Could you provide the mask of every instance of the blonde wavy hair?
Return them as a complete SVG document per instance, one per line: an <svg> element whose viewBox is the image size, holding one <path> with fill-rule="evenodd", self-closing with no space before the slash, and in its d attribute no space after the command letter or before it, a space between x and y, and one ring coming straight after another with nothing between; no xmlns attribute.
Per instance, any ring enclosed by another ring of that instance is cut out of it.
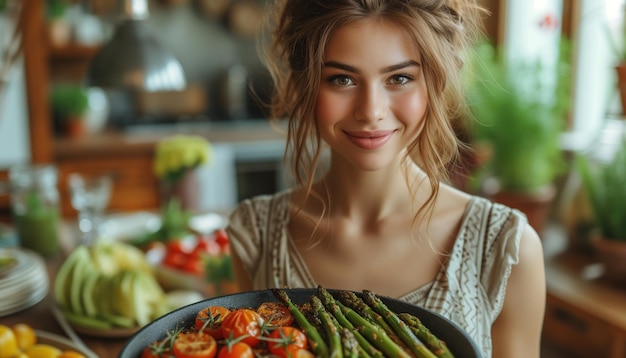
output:
<svg viewBox="0 0 626 358"><path fill-rule="evenodd" d="M405 29L420 50L424 75L428 93L428 107L425 114L424 128L419 136L408 148L408 158L419 165L428 177L433 192L422 208L431 208L437 195L440 181L447 178L449 168L458 158L461 144L454 131L453 122L466 109L461 81L461 72L464 56L472 43L481 36L480 26L481 16L486 11L474 0L275 0L267 22L269 31L264 38L270 42L263 47L262 58L272 77L274 90L269 106L271 119L287 119L287 145L284 158L289 158L290 170L298 185L306 189L309 195L318 170L322 151L322 143L315 119L315 109L326 45L336 29L359 20L374 18L385 20Z"/></svg>

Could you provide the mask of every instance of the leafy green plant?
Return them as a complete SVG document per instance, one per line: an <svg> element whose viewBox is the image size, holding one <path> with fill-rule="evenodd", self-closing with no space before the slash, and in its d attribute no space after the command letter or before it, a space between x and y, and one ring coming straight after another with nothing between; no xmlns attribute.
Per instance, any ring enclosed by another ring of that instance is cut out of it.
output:
<svg viewBox="0 0 626 358"><path fill-rule="evenodd" d="M69 2L66 0L47 0L46 5L46 10L48 18L53 19L58 19L63 17L68 6L69 6Z"/></svg>
<svg viewBox="0 0 626 358"><path fill-rule="evenodd" d="M161 216L162 224L158 230L132 240L131 243L135 246L142 247L152 242L166 242L172 240L178 240L192 234L192 232L188 226L189 220L192 214L182 208L180 200L177 198L170 198L161 209Z"/></svg>
<svg viewBox="0 0 626 358"><path fill-rule="evenodd" d="M482 42L476 46L476 58L470 65L470 74L468 78L468 100L472 117L471 131L475 142L485 145L489 150L488 161L480 173L475 173L479 181L489 176L497 177L502 191L531 192L550 184L565 168L565 162L559 144L561 131L565 128L565 121L570 102L570 89L569 42L564 40L561 46L561 60L555 73L545 71L539 63L511 63L504 61L496 48L488 42ZM555 86L545 86L549 82L549 76L554 76Z"/></svg>
<svg viewBox="0 0 626 358"><path fill-rule="evenodd" d="M89 109L89 102L87 90L84 86L77 84L60 84L52 87L50 100L53 111L61 117L65 119L74 119L79 118L86 114Z"/></svg>
<svg viewBox="0 0 626 358"><path fill-rule="evenodd" d="M613 158L607 163L594 165L587 157L581 156L577 157L576 163L582 178L584 191L587 195L593 216L594 221L602 236L606 239L626 242L626 137L624 137Z"/></svg>

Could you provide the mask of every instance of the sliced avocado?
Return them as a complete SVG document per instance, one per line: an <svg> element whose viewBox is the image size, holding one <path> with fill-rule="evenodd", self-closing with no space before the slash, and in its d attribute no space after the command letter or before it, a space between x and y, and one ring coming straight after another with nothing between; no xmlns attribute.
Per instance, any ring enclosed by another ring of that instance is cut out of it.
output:
<svg viewBox="0 0 626 358"><path fill-rule="evenodd" d="M112 325L108 322L98 318L94 317L89 317L65 310L63 310L62 313L71 324L87 328L95 329L104 330L112 328Z"/></svg>
<svg viewBox="0 0 626 358"><path fill-rule="evenodd" d="M98 308L96 304L96 299L94 296L97 287L96 285L99 279L100 275L93 267L89 267L86 272L83 281L83 285L81 294L82 298L82 302L84 310L85 315L92 317L96 316L98 312Z"/></svg>
<svg viewBox="0 0 626 358"><path fill-rule="evenodd" d="M71 278L73 274L74 266L79 260L83 260L88 257L88 251L86 247L81 245L76 248L65 260L60 267L55 278L54 285L54 289L55 299L58 305L63 308L70 308L70 300L69 295L71 284Z"/></svg>
<svg viewBox="0 0 626 358"><path fill-rule="evenodd" d="M110 314L101 314L100 318L110 323L114 326L126 328L132 328L137 326L136 322L133 319L126 317L118 315Z"/></svg>
<svg viewBox="0 0 626 358"><path fill-rule="evenodd" d="M71 274L68 278L69 282L69 307L72 312L77 314L84 315L85 312L82 301L82 291L85 275L88 270L89 270L91 263L87 260L80 257L77 261L72 270Z"/></svg>

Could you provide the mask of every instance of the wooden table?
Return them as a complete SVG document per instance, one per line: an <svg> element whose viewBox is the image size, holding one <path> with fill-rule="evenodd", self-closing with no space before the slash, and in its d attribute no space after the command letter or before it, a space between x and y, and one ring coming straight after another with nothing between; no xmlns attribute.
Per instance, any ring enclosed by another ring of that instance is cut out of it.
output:
<svg viewBox="0 0 626 358"><path fill-rule="evenodd" d="M54 279L59 268L63 261L76 245L76 237L73 233L74 222L68 221L61 224L59 236L61 243L61 251L56 256L45 259L50 285L49 291L45 298L40 302L33 306L24 310L5 317L0 317L0 324L11 326L18 323L26 323L37 330L44 331L58 335L70 339L55 318L53 312L55 301L53 291ZM96 337L78 334L79 337L87 347L101 358L110 358L117 357L127 339L128 338L110 338Z"/></svg>

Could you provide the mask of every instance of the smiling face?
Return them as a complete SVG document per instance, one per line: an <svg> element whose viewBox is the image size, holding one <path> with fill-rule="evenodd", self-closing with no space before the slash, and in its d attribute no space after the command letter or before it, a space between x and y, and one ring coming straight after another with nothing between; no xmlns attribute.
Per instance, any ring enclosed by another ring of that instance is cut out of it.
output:
<svg viewBox="0 0 626 358"><path fill-rule="evenodd" d="M316 108L316 119L322 139L332 148L334 154L338 154L358 169L370 171L381 169L398 160L410 143L416 139L422 127L427 105L427 92L419 52L406 32L391 23L379 20L367 19L338 28L331 37L326 47Z"/></svg>

